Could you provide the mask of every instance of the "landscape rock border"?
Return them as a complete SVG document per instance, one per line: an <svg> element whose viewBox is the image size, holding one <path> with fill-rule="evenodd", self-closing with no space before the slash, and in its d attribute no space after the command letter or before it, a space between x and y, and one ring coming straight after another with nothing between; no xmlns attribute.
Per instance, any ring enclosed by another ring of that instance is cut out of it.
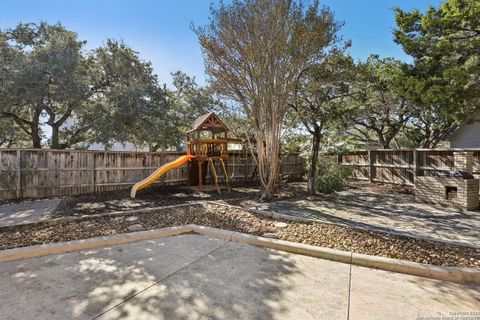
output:
<svg viewBox="0 0 480 320"><path fill-rule="evenodd" d="M11 249L0 251L0 262L7 262L48 255L64 253L126 243L190 233L196 233L207 237L225 240L293 253L305 255L365 267L447 281L458 282L480 283L480 269L472 268L448 267L435 266L414 262L361 254L281 240L273 239L232 231L190 224L186 225L153 230L120 234L109 236L42 245Z"/></svg>

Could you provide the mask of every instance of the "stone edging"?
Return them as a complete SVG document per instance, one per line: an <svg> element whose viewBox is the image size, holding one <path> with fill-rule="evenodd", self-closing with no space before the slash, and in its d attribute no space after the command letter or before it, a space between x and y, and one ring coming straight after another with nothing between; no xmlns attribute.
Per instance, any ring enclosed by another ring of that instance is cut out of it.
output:
<svg viewBox="0 0 480 320"><path fill-rule="evenodd" d="M106 246L140 241L178 235L192 232L192 228L188 226L178 226L160 229L137 232L117 234L109 236L105 236L93 238L63 242L8 249L0 251L0 263L3 262L13 261L36 257L90 249Z"/></svg>
<svg viewBox="0 0 480 320"><path fill-rule="evenodd" d="M480 283L480 269L470 268L448 267L435 266L413 262L361 254L281 240L273 239L220 229L190 224L182 226L153 230L121 234L109 236L42 245L4 250L0 252L0 262L14 261L29 258L96 248L111 245L122 244L189 233L196 233L208 237L273 249L351 264L366 267L424 277L447 281Z"/></svg>

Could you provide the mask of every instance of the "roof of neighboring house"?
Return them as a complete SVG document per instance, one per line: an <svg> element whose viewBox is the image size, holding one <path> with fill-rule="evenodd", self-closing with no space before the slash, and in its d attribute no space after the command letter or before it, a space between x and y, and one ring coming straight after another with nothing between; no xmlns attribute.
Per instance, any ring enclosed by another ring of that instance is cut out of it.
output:
<svg viewBox="0 0 480 320"><path fill-rule="evenodd" d="M208 113L203 115L199 117L194 121L193 128L189 131L187 132L198 131L210 131L216 133L230 131L229 129L220 119L214 112L210 112Z"/></svg>

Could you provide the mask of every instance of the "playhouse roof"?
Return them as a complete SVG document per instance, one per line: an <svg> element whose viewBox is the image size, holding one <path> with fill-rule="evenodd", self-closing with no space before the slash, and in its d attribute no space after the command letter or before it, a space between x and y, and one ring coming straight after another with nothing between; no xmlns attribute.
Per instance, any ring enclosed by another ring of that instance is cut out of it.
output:
<svg viewBox="0 0 480 320"><path fill-rule="evenodd" d="M216 133L229 131L228 127L226 126L214 112L210 112L197 118L194 122L193 128L188 132L197 131L210 131Z"/></svg>

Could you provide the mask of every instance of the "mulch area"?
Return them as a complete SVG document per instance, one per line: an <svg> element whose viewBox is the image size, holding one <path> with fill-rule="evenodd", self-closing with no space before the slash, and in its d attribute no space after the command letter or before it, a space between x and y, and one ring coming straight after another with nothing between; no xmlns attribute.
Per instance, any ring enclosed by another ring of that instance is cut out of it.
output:
<svg viewBox="0 0 480 320"><path fill-rule="evenodd" d="M211 201L225 199L256 198L258 193L258 184L237 184L230 193L227 189L222 189L222 193L218 194L217 190L207 185L208 189L201 192L182 186L167 186L151 187L138 193L135 199L130 199L130 190L123 190L97 193L93 193L64 198L57 207L53 213L54 217L69 216L81 216L101 214L122 211L139 210L172 205L192 203L207 200Z"/></svg>
<svg viewBox="0 0 480 320"><path fill-rule="evenodd" d="M274 225L275 220L258 216L238 209L214 205L196 205L192 206L162 209L157 212L137 214L138 220L131 222L127 221L127 217L134 215L88 217L78 221L65 222L53 225L44 222L29 226L18 226L0 230L0 249L4 249L110 235L129 232L128 226L134 224L141 224L143 230L147 230L189 224L194 224L258 235L263 235L267 233L274 233L279 239L366 254L406 260L435 265L471 267L480 267L480 249L476 249L449 245L432 241L419 240L382 233L363 231L341 226L317 223L301 223L287 222L287 227L281 228Z"/></svg>
<svg viewBox="0 0 480 320"><path fill-rule="evenodd" d="M66 216L81 216L121 211L139 210L164 206L197 202L204 200L225 200L228 204L245 205L257 204L263 202L259 197L259 187L257 182L253 184L236 184L229 193L225 188L220 195L214 188L201 193L183 186L162 186L149 188L140 192L135 199L130 199L129 190L123 190L108 192L88 194L64 198L57 207L53 215L57 217ZM307 194L306 183L302 182L281 183L275 197L269 201L288 200L299 200L303 199L311 201L327 199L328 195L321 194L314 196ZM415 194L412 187L378 183L370 184L364 181L349 181L348 188L353 189L360 189L385 194Z"/></svg>
<svg viewBox="0 0 480 320"><path fill-rule="evenodd" d="M100 214L121 211L139 210L172 205L192 203L206 200L210 201L223 200L228 203L237 205L246 201L252 201L255 203L260 203L264 201L259 199L260 193L258 183L237 183L232 187L230 192L224 187L220 195L213 186L206 186L207 189L202 192L183 186L166 186L152 187L141 191L134 200L130 198L129 190L123 190L108 192L86 194L72 197L67 197L62 200L53 213L53 217L78 216L82 216ZM321 195L311 197L306 191L306 183L302 182L282 183L275 196L271 201L290 199L316 199L325 198Z"/></svg>

